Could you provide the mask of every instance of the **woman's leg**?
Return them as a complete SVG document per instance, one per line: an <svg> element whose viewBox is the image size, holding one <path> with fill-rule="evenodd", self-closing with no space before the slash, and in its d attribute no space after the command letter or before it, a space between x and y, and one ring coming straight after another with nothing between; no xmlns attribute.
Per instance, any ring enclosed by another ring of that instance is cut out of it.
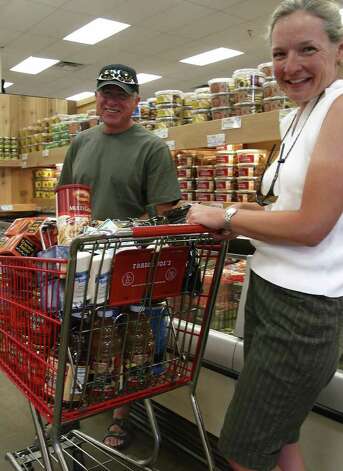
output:
<svg viewBox="0 0 343 471"><path fill-rule="evenodd" d="M299 445L297 442L293 444L286 445L282 448L278 462L278 467L279 465L282 471L305 471L305 467L304 464Z"/></svg>

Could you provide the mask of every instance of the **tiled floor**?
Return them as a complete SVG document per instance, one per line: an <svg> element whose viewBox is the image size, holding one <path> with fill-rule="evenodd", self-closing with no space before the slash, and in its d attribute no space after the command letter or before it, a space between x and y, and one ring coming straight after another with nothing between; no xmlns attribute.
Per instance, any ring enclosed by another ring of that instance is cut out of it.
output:
<svg viewBox="0 0 343 471"><path fill-rule="evenodd" d="M13 471L13 467L5 460L4 456L7 451L15 451L23 448L31 444L34 434L32 421L27 401L7 379L1 372L0 374L0 399L1 403L0 424L0 471ZM191 457L178 450L173 449L169 446L162 446L156 468L158 471L204 471L207 469ZM96 438L101 438L104 430L108 425L110 421L110 413L107 413L93 417L82 422L81 427L83 430ZM128 452L139 457L145 457L150 449L150 439L144 436L141 432L137 432L135 436L135 442ZM128 469L122 466L111 464L106 468L114 471ZM37 467L37 471L43 468Z"/></svg>

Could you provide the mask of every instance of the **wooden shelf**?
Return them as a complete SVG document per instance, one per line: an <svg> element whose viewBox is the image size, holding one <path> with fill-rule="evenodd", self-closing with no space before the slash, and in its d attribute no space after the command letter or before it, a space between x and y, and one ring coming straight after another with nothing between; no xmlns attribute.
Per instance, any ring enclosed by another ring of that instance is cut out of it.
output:
<svg viewBox="0 0 343 471"><path fill-rule="evenodd" d="M57 163L63 163L68 146L63 147L59 147L42 151L32 152L31 153L22 155L21 162L21 166L24 168L47 167L48 166L54 165Z"/></svg>
<svg viewBox="0 0 343 471"><path fill-rule="evenodd" d="M13 168L22 167L22 162L19 158L18 160L0 160L0 167L3 168Z"/></svg>
<svg viewBox="0 0 343 471"><path fill-rule="evenodd" d="M172 144L177 149L186 149L202 147L208 147L208 136L214 136L220 134L225 136L225 144L248 143L253 144L279 141L280 137L279 130L279 111L273 111L250 115L239 116L240 128L223 129L224 124L223 120L217 120L196 124L183 125L165 130L166 134L163 138L168 142L173 141Z"/></svg>
<svg viewBox="0 0 343 471"><path fill-rule="evenodd" d="M37 211L37 207L36 204L35 204L29 203L31 204L1 204L0 207L0 216L11 215L9 214L24 212L30 212Z"/></svg>

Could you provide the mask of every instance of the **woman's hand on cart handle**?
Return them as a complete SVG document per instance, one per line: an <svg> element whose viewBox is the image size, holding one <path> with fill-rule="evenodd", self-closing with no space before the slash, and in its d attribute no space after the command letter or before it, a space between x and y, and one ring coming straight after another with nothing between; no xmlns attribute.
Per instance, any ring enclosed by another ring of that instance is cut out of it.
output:
<svg viewBox="0 0 343 471"><path fill-rule="evenodd" d="M195 224L199 224L204 226L208 228L211 232L215 232L214 237L217 240L230 240L235 238L238 236L234 232L230 231L224 229L225 221L225 209L216 207L203 205L199 204L195 204L188 210L186 222L191 225Z"/></svg>

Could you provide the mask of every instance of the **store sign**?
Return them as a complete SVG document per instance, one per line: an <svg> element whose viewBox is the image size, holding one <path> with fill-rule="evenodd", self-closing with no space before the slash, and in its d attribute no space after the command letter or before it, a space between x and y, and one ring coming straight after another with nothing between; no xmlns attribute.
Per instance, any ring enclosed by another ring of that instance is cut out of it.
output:
<svg viewBox="0 0 343 471"><path fill-rule="evenodd" d="M166 143L170 150L175 150L176 145L175 140L168 140L170 141L166 141Z"/></svg>
<svg viewBox="0 0 343 471"><path fill-rule="evenodd" d="M159 137L163 139L168 138L168 128L159 128L161 129L156 129L153 131L155 135L156 134Z"/></svg>
<svg viewBox="0 0 343 471"><path fill-rule="evenodd" d="M221 129L223 130L230 129L236 129L241 128L241 119L239 116L235 116L233 117L223 118L222 121L222 125Z"/></svg>
<svg viewBox="0 0 343 471"><path fill-rule="evenodd" d="M225 134L220 133L222 134L207 135L207 147L214 147L218 146L226 144L225 143Z"/></svg>

